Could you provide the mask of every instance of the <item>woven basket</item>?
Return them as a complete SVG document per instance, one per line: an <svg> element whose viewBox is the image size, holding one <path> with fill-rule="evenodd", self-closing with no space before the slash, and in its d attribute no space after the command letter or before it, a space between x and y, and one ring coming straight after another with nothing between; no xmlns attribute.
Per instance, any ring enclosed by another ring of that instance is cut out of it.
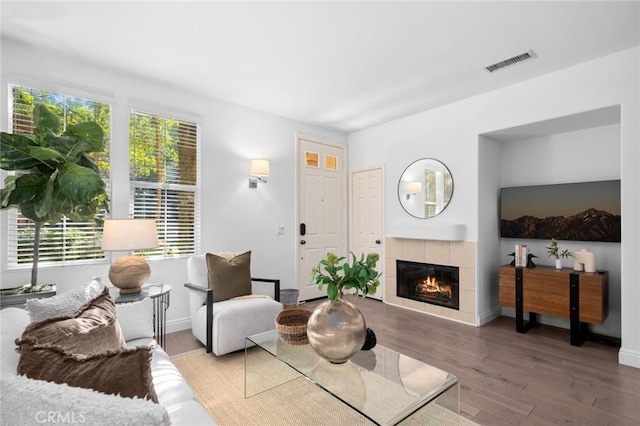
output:
<svg viewBox="0 0 640 426"><path fill-rule="evenodd" d="M312 312L307 309L294 308L290 309L284 309L278 314L275 320L276 329L280 337L284 342L295 345L303 345L308 344L307 331L307 322Z"/></svg>

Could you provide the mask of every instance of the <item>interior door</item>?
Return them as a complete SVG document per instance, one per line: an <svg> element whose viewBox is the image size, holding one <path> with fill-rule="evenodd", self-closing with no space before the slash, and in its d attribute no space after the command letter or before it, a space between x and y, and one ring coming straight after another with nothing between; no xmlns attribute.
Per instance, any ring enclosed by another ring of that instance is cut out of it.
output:
<svg viewBox="0 0 640 426"><path fill-rule="evenodd" d="M298 233L297 280L300 300L308 300L326 296L326 290L319 290L311 281L311 270L329 251L344 257L346 249L346 180L344 147L298 135L297 141L298 157L298 193L297 197Z"/></svg>
<svg viewBox="0 0 640 426"><path fill-rule="evenodd" d="M384 170L382 166L359 169L350 172L350 213L349 227L350 233L349 250L359 257L362 253L379 253L380 260L376 266L377 271L382 272L384 265L383 241L384 231L384 201L383 192ZM384 274L381 278L381 285L371 297L382 301L384 293Z"/></svg>

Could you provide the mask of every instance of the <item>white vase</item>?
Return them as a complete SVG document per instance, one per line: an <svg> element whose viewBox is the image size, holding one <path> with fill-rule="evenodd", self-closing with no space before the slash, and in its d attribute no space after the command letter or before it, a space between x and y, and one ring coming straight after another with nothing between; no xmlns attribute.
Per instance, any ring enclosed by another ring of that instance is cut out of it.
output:
<svg viewBox="0 0 640 426"><path fill-rule="evenodd" d="M562 260L560 259L556 259L555 261L555 265L556 269L562 269L563 265L562 264Z"/></svg>

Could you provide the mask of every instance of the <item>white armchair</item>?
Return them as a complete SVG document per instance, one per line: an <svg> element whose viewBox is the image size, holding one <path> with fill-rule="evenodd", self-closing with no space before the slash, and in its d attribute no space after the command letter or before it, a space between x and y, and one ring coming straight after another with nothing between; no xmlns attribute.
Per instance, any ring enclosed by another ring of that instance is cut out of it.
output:
<svg viewBox="0 0 640 426"><path fill-rule="evenodd" d="M275 318L284 306L279 302L280 284L279 279L251 278L252 282L264 282L273 283L274 289L273 297L255 295L239 297L213 303L213 289L208 289L208 271L206 255L195 255L188 259L187 264L188 281L185 285L189 292L190 309L193 335L206 346L207 353L212 352L218 356L245 348L245 337L275 329ZM223 256L228 254L218 254Z"/></svg>

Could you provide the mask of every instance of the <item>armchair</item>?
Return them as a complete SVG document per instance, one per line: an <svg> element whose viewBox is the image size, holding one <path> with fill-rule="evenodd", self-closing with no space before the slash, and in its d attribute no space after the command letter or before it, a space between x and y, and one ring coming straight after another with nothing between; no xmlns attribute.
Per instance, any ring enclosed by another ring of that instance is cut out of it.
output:
<svg viewBox="0 0 640 426"><path fill-rule="evenodd" d="M189 258L187 262L187 274L189 282L183 285L189 290L189 300L193 335L205 345L208 353L212 352L218 356L245 348L245 337L275 329L275 318L283 307L279 302L280 284L279 279L251 278L252 282L262 282L273 283L274 289L273 299L267 296L253 295L238 297L227 300L214 302L214 290L208 287L208 271L206 255L196 255ZM232 256L232 253L218 253L222 257Z"/></svg>

